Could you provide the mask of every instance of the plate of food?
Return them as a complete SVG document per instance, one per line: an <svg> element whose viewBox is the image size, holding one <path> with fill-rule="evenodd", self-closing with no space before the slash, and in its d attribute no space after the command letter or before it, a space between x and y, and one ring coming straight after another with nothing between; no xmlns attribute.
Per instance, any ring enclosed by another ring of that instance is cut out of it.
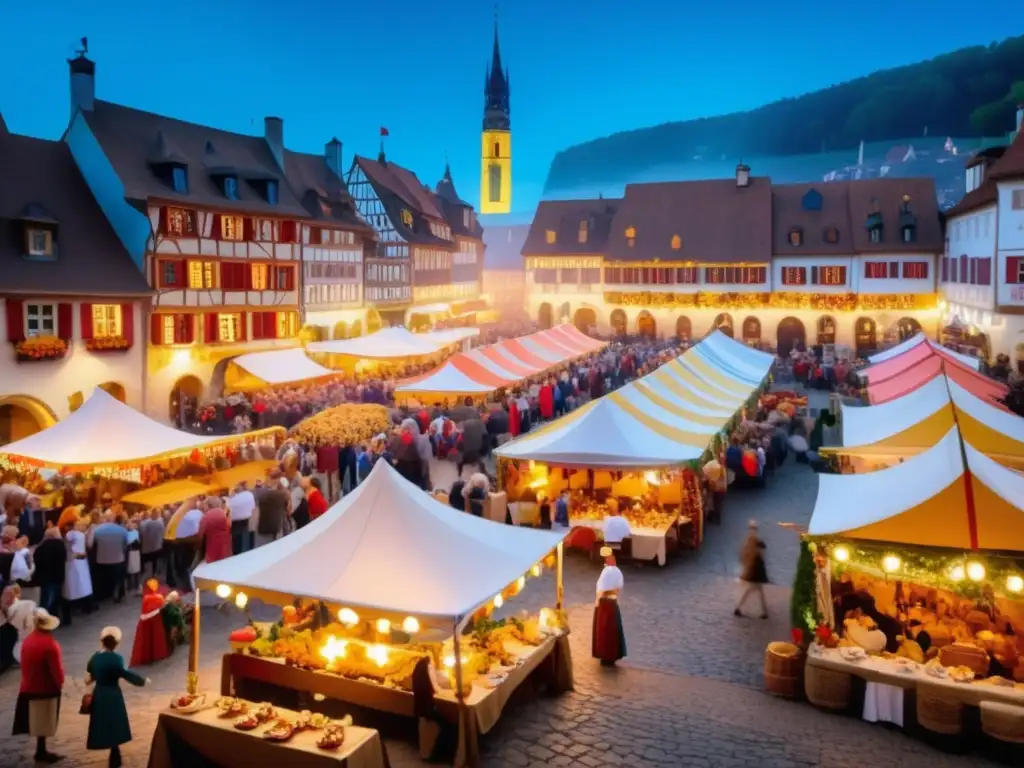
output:
<svg viewBox="0 0 1024 768"><path fill-rule="evenodd" d="M285 718L278 718L263 734L263 738L268 740L281 742L288 741L294 734L296 730L293 724Z"/></svg>
<svg viewBox="0 0 1024 768"><path fill-rule="evenodd" d="M309 725L310 728L316 730L324 729L331 724L331 719L327 716L321 713L313 713L310 718Z"/></svg>
<svg viewBox="0 0 1024 768"><path fill-rule="evenodd" d="M866 651L862 647L856 646L848 646L840 649L840 653L843 658L848 661L863 661L866 657Z"/></svg>
<svg viewBox="0 0 1024 768"><path fill-rule="evenodd" d="M205 694L183 694L173 698L171 702L171 708L182 714L192 714L198 711L205 704Z"/></svg>
<svg viewBox="0 0 1024 768"><path fill-rule="evenodd" d="M907 658L901 657L895 659L896 670L902 673L909 674L917 671L919 666L917 662Z"/></svg>
<svg viewBox="0 0 1024 768"><path fill-rule="evenodd" d="M223 697L217 701L216 705L220 712L220 717L228 718L229 717L237 717L248 714L249 708L248 703L240 699L228 697Z"/></svg>
<svg viewBox="0 0 1024 768"><path fill-rule="evenodd" d="M940 679L945 679L949 676L946 668L938 664L930 664L926 666L926 672L933 677Z"/></svg>
<svg viewBox="0 0 1024 768"><path fill-rule="evenodd" d="M340 748L344 742L345 736L345 727L339 724L330 724L324 728L324 733L317 742L318 747L325 750L334 750Z"/></svg>
<svg viewBox="0 0 1024 768"><path fill-rule="evenodd" d="M948 673L949 678L955 682L964 683L969 683L975 679L975 673L971 668L963 665L962 665L949 668Z"/></svg>
<svg viewBox="0 0 1024 768"><path fill-rule="evenodd" d="M261 721L252 714L249 714L236 720L233 725L236 729L243 731L253 731L261 725Z"/></svg>
<svg viewBox="0 0 1024 768"><path fill-rule="evenodd" d="M268 722L277 717L277 714L270 703L263 702L259 705L253 714L259 722L262 723Z"/></svg>

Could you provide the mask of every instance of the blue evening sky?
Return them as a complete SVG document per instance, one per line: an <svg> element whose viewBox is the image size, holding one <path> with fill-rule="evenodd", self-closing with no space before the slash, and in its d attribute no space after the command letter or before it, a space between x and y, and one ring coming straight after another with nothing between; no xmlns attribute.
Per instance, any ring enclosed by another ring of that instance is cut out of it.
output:
<svg viewBox="0 0 1024 768"><path fill-rule="evenodd" d="M264 115L284 117L286 143L293 149L319 152L333 134L344 142L346 166L353 152L376 155L380 125L389 128L387 155L432 184L440 177L447 153L461 196L477 202L484 70L491 51L494 4L485 0L379 0L373 3L332 0L180 0L176 3L132 0L48 0L44 2L1 0L0 110L12 131L47 137L60 136L69 113L66 61L84 34L97 65L97 97L238 132L261 132ZM847 80L881 68L910 63L968 45L984 44L1024 31L1020 0L835 0L697 2L693 0L501 0L499 10L502 53L511 73L515 209L534 204L554 153L567 145L625 129L745 109Z"/></svg>

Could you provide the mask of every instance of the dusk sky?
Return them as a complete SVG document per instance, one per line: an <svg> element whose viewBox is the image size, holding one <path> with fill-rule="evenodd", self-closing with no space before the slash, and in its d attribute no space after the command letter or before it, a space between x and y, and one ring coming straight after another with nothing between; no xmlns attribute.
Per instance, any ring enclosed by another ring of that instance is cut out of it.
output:
<svg viewBox="0 0 1024 768"><path fill-rule="evenodd" d="M477 203L484 71L492 46L494 5L486 0L347 2L336 0L187 0L177 3L106 0L100 4L62 0L34 3L7 1L0 12L5 34L0 51L0 109L11 131L58 138L68 118L67 63L81 36L89 36L90 55L97 63L97 98L238 132L261 132L265 114L284 118L286 144L292 149L319 152L333 134L344 142L346 166L353 152L376 155L380 125L390 130L386 154L432 184L440 177L447 153L461 197ZM507 0L499 4L500 43L511 79L515 210L534 204L554 153L565 146L625 129L746 109L860 76L877 69L919 61L963 46L989 43L1024 31L1018 0L976 0L968 5L950 0L863 0L839 3L803 0L700 3L684 0Z"/></svg>

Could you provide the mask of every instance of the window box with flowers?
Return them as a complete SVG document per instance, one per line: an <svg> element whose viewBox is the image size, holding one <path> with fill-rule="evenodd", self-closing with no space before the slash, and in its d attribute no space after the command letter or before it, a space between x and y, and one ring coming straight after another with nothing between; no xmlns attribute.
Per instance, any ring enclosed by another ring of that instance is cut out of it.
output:
<svg viewBox="0 0 1024 768"><path fill-rule="evenodd" d="M67 355L68 345L66 341L55 336L34 336L15 343L15 349L18 362L27 362L62 359Z"/></svg>
<svg viewBox="0 0 1024 768"><path fill-rule="evenodd" d="M86 340L86 348L91 352L114 352L127 351L131 346L131 341L123 336L106 336L102 337L96 337Z"/></svg>

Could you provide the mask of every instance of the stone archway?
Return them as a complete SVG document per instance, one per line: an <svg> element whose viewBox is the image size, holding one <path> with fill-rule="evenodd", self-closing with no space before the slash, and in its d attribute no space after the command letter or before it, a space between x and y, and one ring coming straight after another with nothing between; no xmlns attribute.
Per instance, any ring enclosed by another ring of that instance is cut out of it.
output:
<svg viewBox="0 0 1024 768"><path fill-rule="evenodd" d="M920 324L916 319L908 317L903 317L897 323L896 327L898 340L901 342L909 339L921 332L922 328Z"/></svg>
<svg viewBox="0 0 1024 768"><path fill-rule="evenodd" d="M741 334L742 340L746 343L756 343L760 341L761 337L761 324L758 318L751 316L745 318L741 327Z"/></svg>
<svg viewBox="0 0 1024 768"><path fill-rule="evenodd" d="M126 403L126 391L124 386L117 382L104 382L97 387L103 390L122 403Z"/></svg>
<svg viewBox="0 0 1024 768"><path fill-rule="evenodd" d="M616 309L612 311L610 318L610 323L612 330L614 336L625 336L628 331L628 321L625 311L621 309Z"/></svg>
<svg viewBox="0 0 1024 768"><path fill-rule="evenodd" d="M779 324L777 330L777 354L781 357L786 358L794 347L801 348L806 346L806 333L804 325L798 318L790 316L783 319Z"/></svg>
<svg viewBox="0 0 1024 768"><path fill-rule="evenodd" d="M836 321L832 316L824 315L817 320L817 344L821 345L828 344L834 344L836 337Z"/></svg>
<svg viewBox="0 0 1024 768"><path fill-rule="evenodd" d="M350 330L350 334L349 338L354 338L359 337L363 335L363 325L361 320L357 319L352 324Z"/></svg>
<svg viewBox="0 0 1024 768"><path fill-rule="evenodd" d="M732 316L728 313L719 313L713 322L712 326L712 330L718 330L731 338L734 338L734 322Z"/></svg>
<svg viewBox="0 0 1024 768"><path fill-rule="evenodd" d="M540 305L538 316L538 326L540 330L546 330L551 328L554 323L552 305L546 302Z"/></svg>
<svg viewBox="0 0 1024 768"><path fill-rule="evenodd" d="M187 426L190 413L198 404L203 395L204 387L200 379L193 375L186 375L177 380L171 390L169 398L169 416L171 423L181 427Z"/></svg>
<svg viewBox="0 0 1024 768"><path fill-rule="evenodd" d="M687 316L681 315L677 318L676 325L676 335L680 341L689 341L692 337L692 325L690 320Z"/></svg>
<svg viewBox="0 0 1024 768"><path fill-rule="evenodd" d="M654 317L648 311L644 310L639 313L636 320L637 332L640 336L652 339L657 337L657 324Z"/></svg>
<svg viewBox="0 0 1024 768"><path fill-rule="evenodd" d="M0 445L5 445L28 437L56 424L57 418L53 411L43 402L33 397L25 395L0 396Z"/></svg>
<svg viewBox="0 0 1024 768"><path fill-rule="evenodd" d="M367 333L370 334L380 330L383 326L383 322L379 312L375 309L369 309L366 314L366 323Z"/></svg>
<svg viewBox="0 0 1024 768"><path fill-rule="evenodd" d="M573 318L573 322L577 329L584 333L588 333L597 326L597 317L596 312L593 308L585 307L576 310Z"/></svg>
<svg viewBox="0 0 1024 768"><path fill-rule="evenodd" d="M347 323L344 321L339 321L333 326L332 338L335 340L343 340L348 338L349 331Z"/></svg>
<svg viewBox="0 0 1024 768"><path fill-rule="evenodd" d="M875 321L869 317L860 317L855 324L855 345L857 357L862 358L874 352L877 348L877 326Z"/></svg>

